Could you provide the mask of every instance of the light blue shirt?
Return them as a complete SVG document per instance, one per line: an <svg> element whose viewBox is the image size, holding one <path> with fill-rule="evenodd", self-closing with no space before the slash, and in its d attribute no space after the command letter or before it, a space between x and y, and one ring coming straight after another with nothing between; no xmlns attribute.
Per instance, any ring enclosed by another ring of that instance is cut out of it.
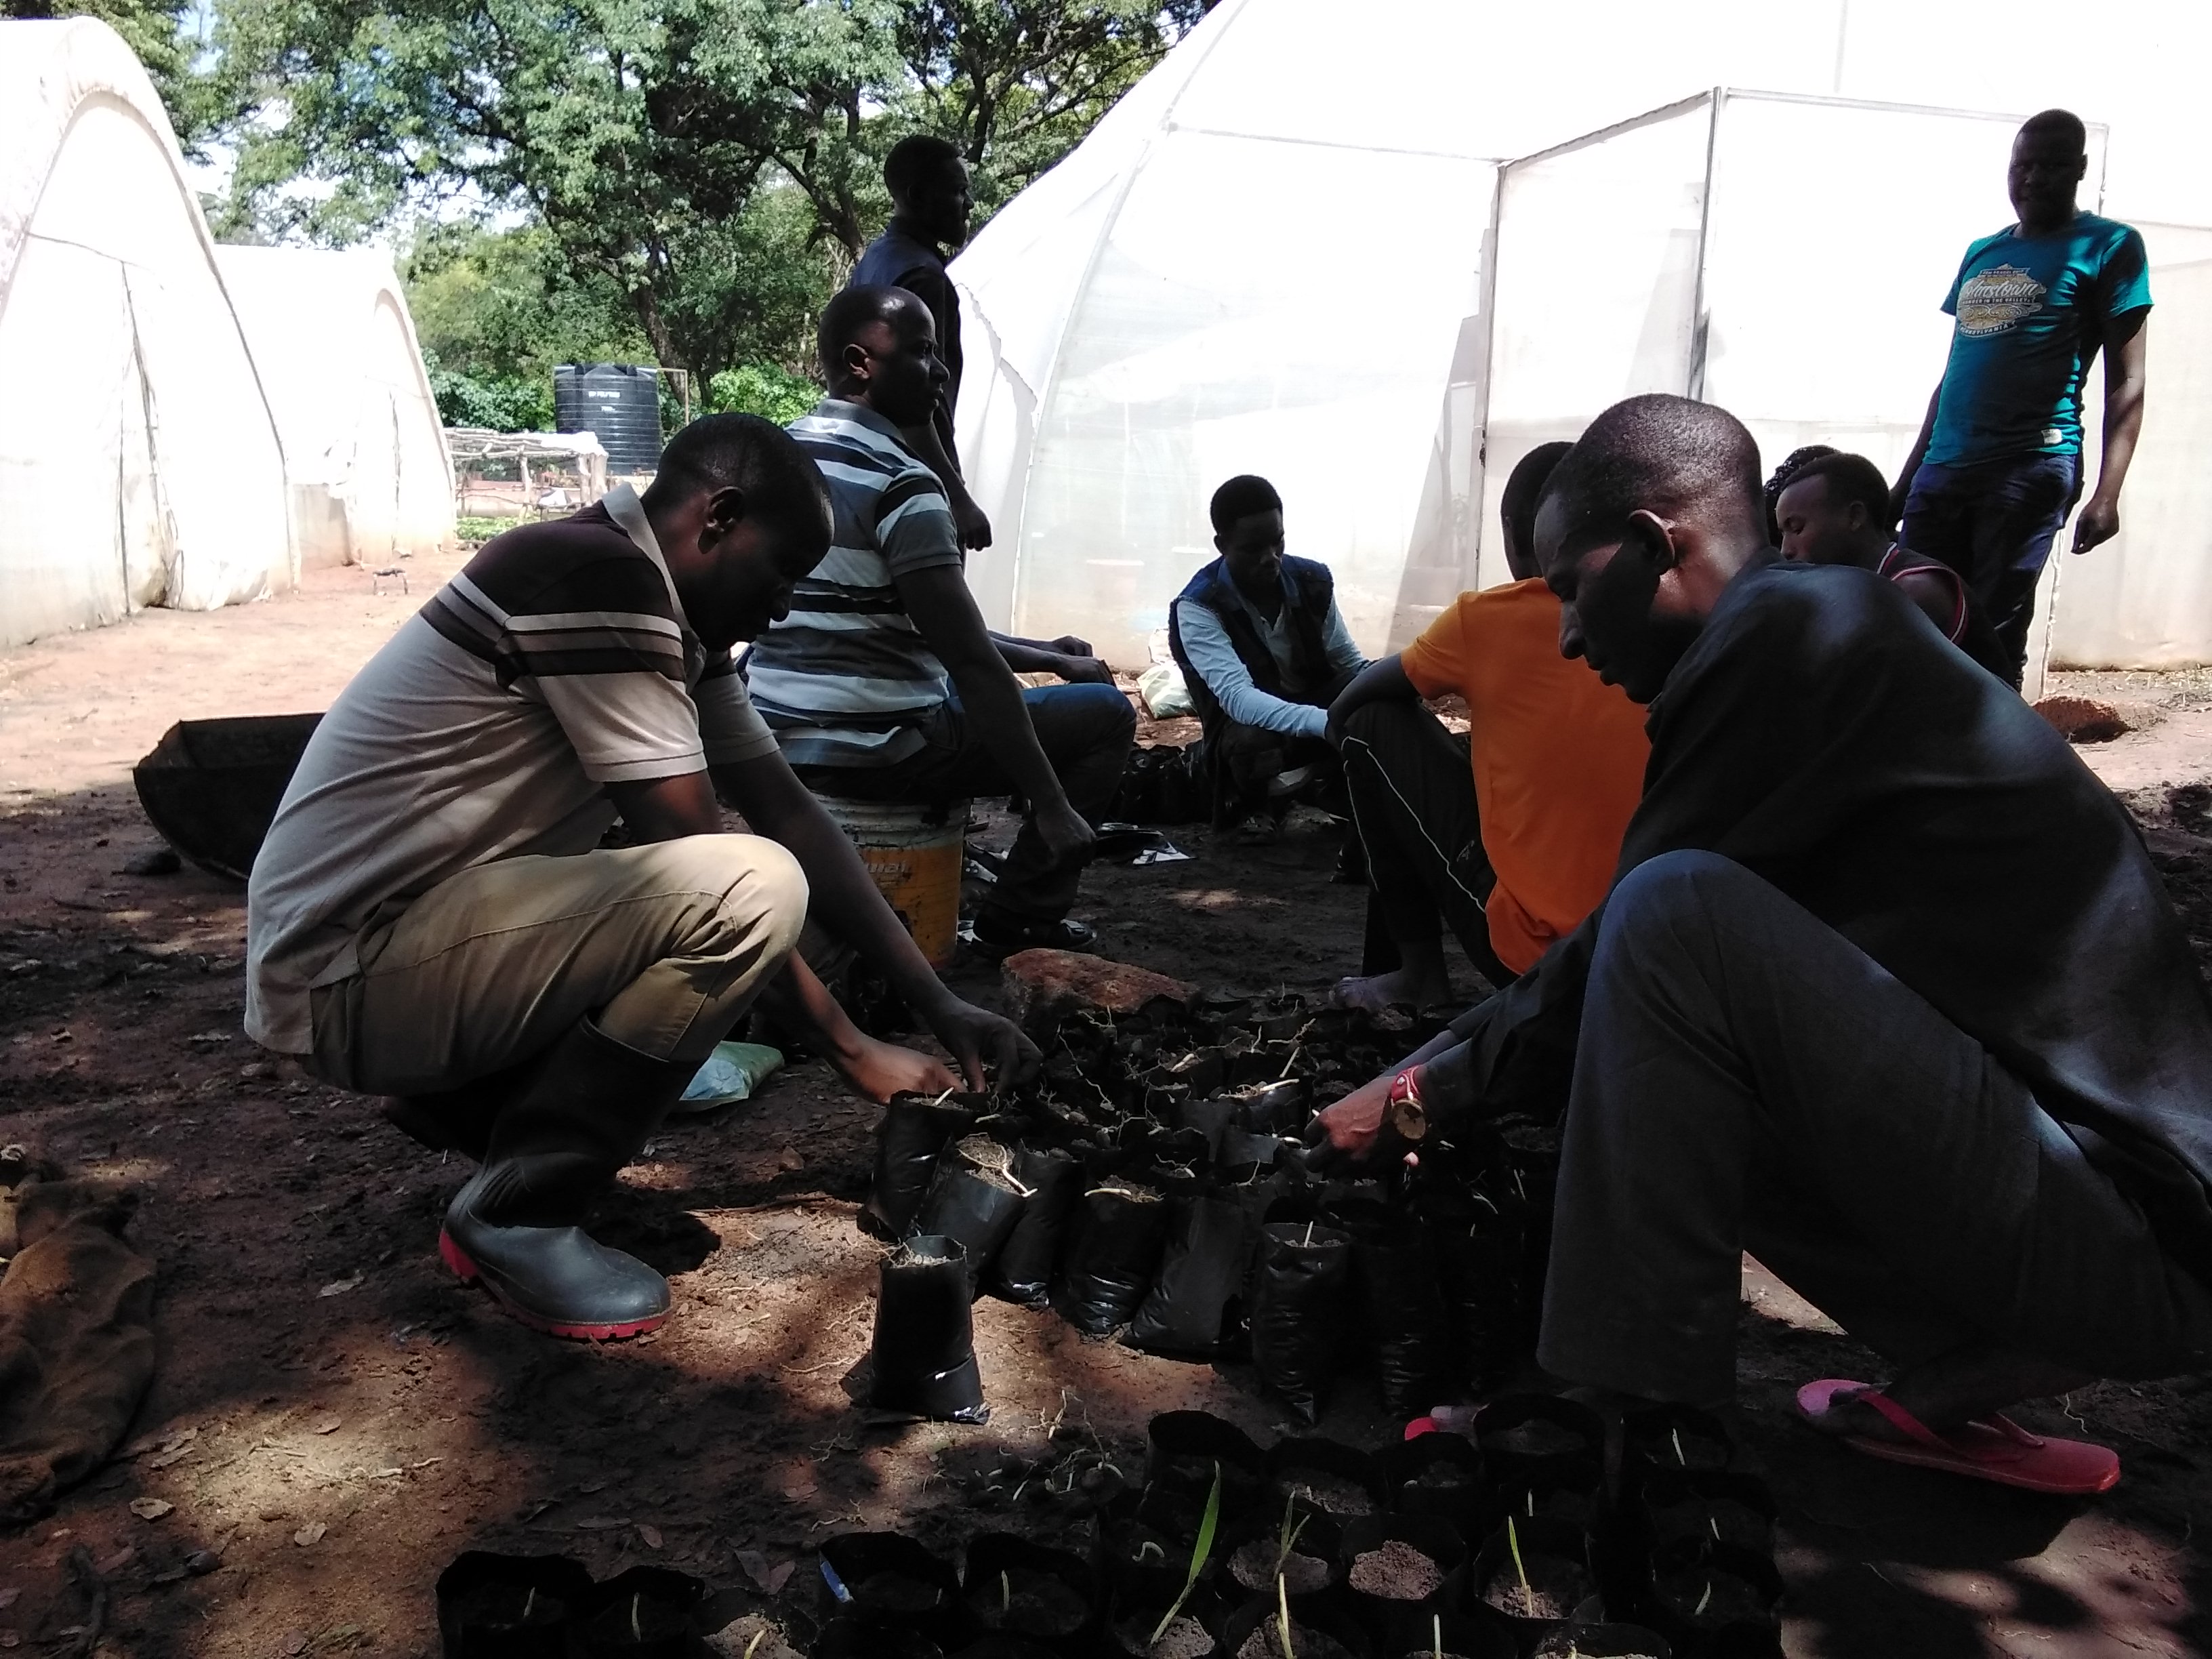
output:
<svg viewBox="0 0 2212 1659"><path fill-rule="evenodd" d="M1213 611L1194 600L1179 600L1176 606L1180 635L1185 653L1230 720L1242 724L1295 736L1325 736L1327 710L1275 696L1257 687ZM1267 620L1231 582L1227 585L1247 612L1286 680L1291 672L1292 657L1290 632L1293 596L1287 592L1273 622ZM1367 661L1352 641L1333 598L1323 629L1323 649L1333 674L1364 668Z"/></svg>

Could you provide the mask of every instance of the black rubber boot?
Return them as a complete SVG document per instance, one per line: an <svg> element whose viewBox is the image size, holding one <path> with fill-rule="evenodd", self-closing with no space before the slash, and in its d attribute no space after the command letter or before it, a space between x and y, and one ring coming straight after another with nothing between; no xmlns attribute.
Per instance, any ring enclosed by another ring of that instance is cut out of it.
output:
<svg viewBox="0 0 2212 1659"><path fill-rule="evenodd" d="M605 1036L588 1020L580 1021L551 1048L530 1088L501 1113L493 1128L483 1169L459 1190L448 1210L440 1243L441 1256L465 1282L481 1282L506 1310L526 1324L558 1336L600 1340L638 1334L664 1323L671 1307L667 1282L647 1264L592 1241L580 1224L592 1201L639 1151L690 1080L696 1065L654 1060Z"/></svg>

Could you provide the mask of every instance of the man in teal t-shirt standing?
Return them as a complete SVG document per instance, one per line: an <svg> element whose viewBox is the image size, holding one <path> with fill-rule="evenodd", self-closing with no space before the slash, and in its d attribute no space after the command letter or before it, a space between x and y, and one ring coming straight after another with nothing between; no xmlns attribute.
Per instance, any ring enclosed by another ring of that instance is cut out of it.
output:
<svg viewBox="0 0 2212 1659"><path fill-rule="evenodd" d="M2101 458L2095 489L2076 522L2073 551L2083 554L2117 533L2118 497L2141 428L2147 351L2143 327L2151 303L2143 239L2133 228L2076 210L2076 193L2087 167L2085 126L2070 112L2051 109L2029 118L2014 141L2007 185L2019 222L1970 246L1942 308L1956 319L1948 360L1917 441L1893 490L1904 545L1958 570L2000 638L2020 684L2039 571L2082 486L2082 394L2090 367L2101 349L2106 360Z"/></svg>

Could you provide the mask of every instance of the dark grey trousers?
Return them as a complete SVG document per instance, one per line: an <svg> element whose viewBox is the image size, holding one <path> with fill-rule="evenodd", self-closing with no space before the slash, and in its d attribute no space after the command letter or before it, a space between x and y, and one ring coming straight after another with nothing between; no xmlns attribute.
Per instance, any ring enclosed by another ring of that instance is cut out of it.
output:
<svg viewBox="0 0 2212 1659"><path fill-rule="evenodd" d="M1588 984L1564 1145L1539 1358L1555 1375L1650 1399L1710 1405L1733 1396L1741 1252L1747 1249L1849 1331L1901 1368L1978 1340L2106 1378L2158 1378L2212 1366L2212 1291L2165 1255L2140 1209L1986 1051L1850 943L1748 870L1711 854L1678 852L1641 865L1608 897Z"/></svg>

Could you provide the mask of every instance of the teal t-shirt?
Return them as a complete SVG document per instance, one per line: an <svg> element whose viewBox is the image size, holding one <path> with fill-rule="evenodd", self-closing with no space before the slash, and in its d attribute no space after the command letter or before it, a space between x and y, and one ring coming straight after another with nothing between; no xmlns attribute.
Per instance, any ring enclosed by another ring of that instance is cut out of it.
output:
<svg viewBox="0 0 2212 1659"><path fill-rule="evenodd" d="M2140 233L2127 225L2083 212L2060 232L2027 239L2011 228L1973 242L1942 307L1956 322L1925 461L1939 465L1960 465L2031 453L2077 453L2081 451L2082 388L2110 319L2151 306L2146 252Z"/></svg>

